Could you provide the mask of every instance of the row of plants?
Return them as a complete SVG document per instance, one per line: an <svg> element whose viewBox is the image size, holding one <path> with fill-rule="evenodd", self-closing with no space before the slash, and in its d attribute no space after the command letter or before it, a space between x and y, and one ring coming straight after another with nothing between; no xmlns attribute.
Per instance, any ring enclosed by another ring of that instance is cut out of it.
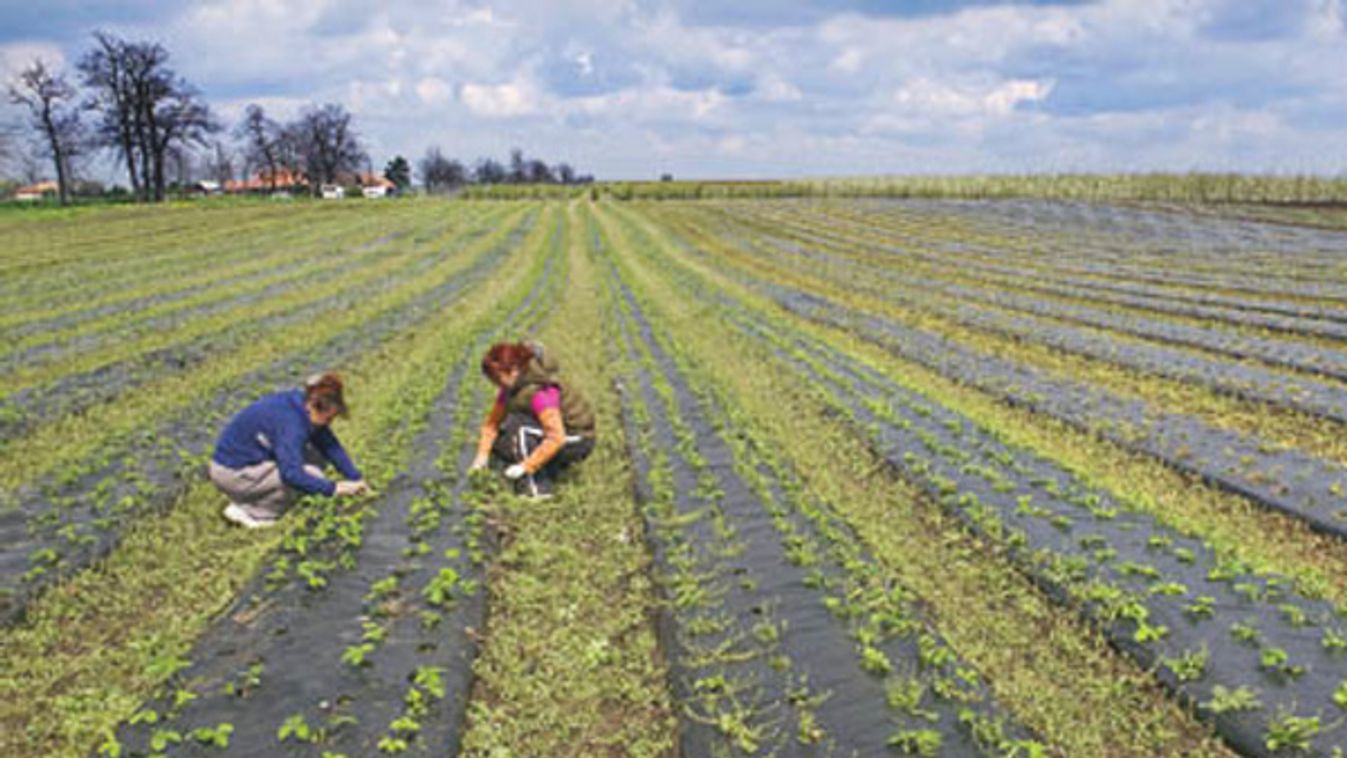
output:
<svg viewBox="0 0 1347 758"><path fill-rule="evenodd" d="M203 389L197 400L151 420L159 432L151 436L139 432L110 441L96 457L68 465L61 476L41 480L16 490L18 517L0 526L11 537L0 548L5 590L4 615L9 622L18 617L30 600L54 581L80 570L115 547L126 525L172 505L185 484L205 461L216 430L248 398L294 382L296 377L348 361L352 357L374 351L392 336L442 314L446 305L461 297L516 256L520 241L534 225L527 219L521 226L507 226L469 246L448 273L410 284L406 295L396 291L386 300L376 299L316 331L310 326L307 341L301 333L292 349L258 363L239 366L239 373L228 381Z"/></svg>
<svg viewBox="0 0 1347 758"><path fill-rule="evenodd" d="M655 597L646 569L649 562L632 498L628 459L613 384L617 369L609 359L610 335L597 261L592 257L587 204L568 204L565 278L558 301L536 333L546 350L559 358L565 380L582 389L591 402L598 430L595 448L583 464L570 468L551 499L526 501L498 494L489 498L489 517L501 543L488 575L490 617L474 667L474 685L461 752L468 755L622 755L651 758L672 753L676 726L666 684L667 674L650 621ZM510 322L508 336L522 336L526 325Z"/></svg>
<svg viewBox="0 0 1347 758"><path fill-rule="evenodd" d="M768 462L770 446L749 436L728 407L703 384L688 381L695 369L666 330L652 326L626 281L616 282L626 334L639 334L644 368L633 383L666 398L664 412L687 459L707 462L715 477L706 485L720 490L714 504L714 534L742 535L729 561L730 582L735 576L747 597L728 596L727 603L771 610L771 622L760 621L751 628L753 635L780 645L783 669L788 665L819 702L798 711L794 745L825 745L834 750L870 753L890 748L906 754L1046 754L1044 746L1026 738L1024 731L993 705L981 677L929 629L902 588L886 584L876 565L827 505L806 497L794 473L777 461ZM695 684L685 704L696 712L696 697L705 694ZM712 534L693 534L693 539L708 540Z"/></svg>
<svg viewBox="0 0 1347 758"><path fill-rule="evenodd" d="M189 319L173 328L154 331L126 340L100 340L90 349L67 355L53 355L48 359L24 362L12 366L6 377L8 397L32 387L40 391L68 377L102 371L114 374L118 367L128 363L133 366L166 364L173 365L176 353L188 354L195 345L209 342L223 326L238 323L238 328L251 328L254 335L267 333L261 330L272 320L281 322L273 328L279 329L320 313L331 298L339 299L357 289L364 288L366 297L399 284L406 270L422 276L436 263L443 263L439 245L454 239L453 233L423 245L397 244L373 251L362 267L358 258L342 287L327 287L319 280L314 288L294 288L280 296L258 304L243 302L200 319Z"/></svg>
<svg viewBox="0 0 1347 758"><path fill-rule="evenodd" d="M979 670L1000 701L1064 755L1230 755L1204 735L1204 729L1167 701L1153 679L1112 651L1098 634L1052 603L1004 558L1004 549L973 537L918 490L893 477L858 429L839 415L834 403L805 381L772 348L733 325L724 314L726 293L753 303L767 315L777 309L724 277L720 269L685 255L664 225L652 223L648 214L610 207L625 238L619 245L625 265L637 274L647 297L659 304L661 328L698 357L699 381L708 377L731 393L727 401L745 425L766 429L764 440L787 459L810 494L831 505L882 568L889 586L910 586L943 635ZM822 334L823 329L800 322L806 332ZM843 338L852 347L869 348ZM823 338L838 343L838 334Z"/></svg>
<svg viewBox="0 0 1347 758"><path fill-rule="evenodd" d="M1335 423L1327 423L1320 417L1258 401L1248 401L1235 394L1213 392L1202 385L1129 369L1110 363L1056 350L1031 341L1010 341L997 334L961 326L948 319L940 319L920 310L906 310L890 298L868 298L867 308L902 318L922 328L929 328L980 351L1005 354L1061 378L1086 382L1121 395L1144 398L1158 409L1194 416L1213 426L1256 435L1273 447L1291 446L1328 460L1347 461L1347 451L1334 434ZM1101 339L1102 346L1131 340L1114 336ZM718 233L709 236L714 247L731 235ZM817 277L805 277L811 289L818 289ZM1325 381L1304 376L1312 387ZM764 274L774 275L775 267L767 267Z"/></svg>
<svg viewBox="0 0 1347 758"><path fill-rule="evenodd" d="M746 212L741 220L752 219L755 232L787 238L808 248L839 250L867 262L889 268L898 261L948 281L1041 294L1070 303L1117 306L1113 310L1124 315L1145 315L1149 312L1177 315L1192 325L1209 326L1215 321L1238 327L1251 336L1261 336L1264 330L1332 338L1342 336L1341 321L1347 318L1347 310L1331 305L1299 302L1304 282L1292 281L1270 291L1271 300L1222 292L1220 284L1166 286L1127 276L1125 264L1146 258L1128 246L1116 249L1087 272L1067 270L1083 256L1079 232L1059 243L1036 236L1022 240L985 234L981 239L967 233L964 227L915 229L903 220L873 223L871 219L857 219L833 207L797 214ZM1144 277L1177 272L1195 265L1182 250L1175 254L1172 247L1135 270ZM1239 257L1226 249L1219 261L1223 271L1239 266ZM1266 288L1276 275L1261 270L1254 279ZM1293 254L1300 258L1306 254L1298 249ZM1330 275L1318 273L1318 280ZM1278 265L1285 270L1284 258Z"/></svg>
<svg viewBox="0 0 1347 758"><path fill-rule="evenodd" d="M75 416L60 419L60 423L42 426L25 437L12 456L0 463L0 482L10 486L40 478L55 470L69 471L69 464L87 458L92 449L103 444L106 436L122 434L162 415L164 407L181 406L208 393L210 386L227 383L250 366L285 355L354 328L378 313L395 313L401 308L420 309L447 288L456 288L455 279L463 273L498 261L503 252L502 240L532 223L532 216L522 210L454 254L435 260L433 253L424 253L436 262L418 278L403 282L401 287L373 291L369 297L319 321L293 324L235 351L213 355L184 372L142 385L138 390L104 407L95 425L90 418Z"/></svg>
<svg viewBox="0 0 1347 758"><path fill-rule="evenodd" d="M1165 464L1246 497L1263 506L1292 516L1327 534L1347 534L1343 495L1347 479L1340 465L1297 450L1268 445L1259 438L1210 424L1186 414L1166 411L1141 398L1129 397L1074 379L1050 375L1030 365L971 349L927 328L872 314L889 308L885 303L845 294L818 295L818 284L808 290L780 283L786 278L735 268L735 276L777 301L782 307L819 322L848 329L904 358L1021 406L1103 436L1125 447L1156 457Z"/></svg>
<svg viewBox="0 0 1347 758"><path fill-rule="evenodd" d="M234 238L235 247L263 244L275 245L266 253L250 256L245 265L220 261L212 257L203 259L199 268L213 270L215 276L207 281L181 285L177 290L158 289L153 295L134 296L135 287L118 290L124 296L115 302L91 306L85 304L54 317L33 320L1 332L6 357L35 356L87 348L97 336L111 334L132 337L150 325L171 325L176 321L227 307L231 300L250 296L257 300L257 292L277 292L277 287L297 276L322 273L332 266L408 235L423 236L437 219L424 213L418 216L403 213L386 217L353 218L325 229L321 239L312 240L314 229L299 224L271 232L263 241L249 236ZM161 285L168 281L157 276L152 280Z"/></svg>
<svg viewBox="0 0 1347 758"><path fill-rule="evenodd" d="M355 597L362 607L372 586L390 574L386 564L376 573L344 569L352 540L372 549L375 541L363 527L378 510L374 503L358 503L354 512L338 508L335 502L312 503L288 517L279 530L262 533L234 529L219 520L220 496L209 483L194 477L174 508L161 517L131 524L122 543L95 570L78 573L58 592L45 593L29 610L26 623L4 630L5 646L30 665L16 666L11 684L30 693L25 702L5 695L0 721L19 725L2 739L5 754L34 755L78 751L110 737L118 722L130 717L183 666L162 666L163 661L189 661L191 647L233 597L264 588L270 575L278 592L317 602L344 577L357 576L364 586ZM461 294L441 300L364 351L348 356L340 365L360 403L341 436L381 493L394 496L411 482L393 480L403 470L428 419L424 403L438 396L441 403L462 400L439 392L481 329L495 323L542 280L544 243L555 212L544 210L542 223ZM407 519L394 518L398 560L413 560L435 574L421 586L404 585L419 601L442 568L461 567L474 557L465 549L455 558L433 549L436 540L475 534L476 527L459 530L459 515L444 518L446 489L432 487L426 497L404 502ZM240 605L232 623L246 625L250 613L273 624L279 616L302 618L306 607L273 607L265 602L259 607ZM456 606L464 585L444 579L437 584L448 605ZM240 687L268 676L249 664L238 669ZM391 651L417 648L425 639L410 645L390 634L383 643ZM413 528L431 549L411 556ZM355 631L330 625L329 635L366 633L354 618ZM425 632L431 642L456 622L447 617L442 628ZM419 684L430 696L436 672L427 672ZM276 748L277 732L292 713L279 715L270 735ZM393 698L403 705L408 683L399 680ZM185 732L179 750L198 750ZM217 727L207 719L191 729ZM278 572L277 560L288 557L290 563ZM331 659L338 668L343 647ZM349 669L358 678L364 667ZM230 741L243 739L234 729ZM306 731L296 722L290 731ZM435 655L452 655L445 647Z"/></svg>
<svg viewBox="0 0 1347 758"><path fill-rule="evenodd" d="M987 539L1008 546L1011 558L1057 599L1072 606L1100 625L1117 646L1147 668L1158 666L1159 679L1213 722L1224 737L1246 755L1268 755L1318 749L1326 753L1345 705L1336 702L1343 687L1343 609L1315 600L1313 588L1296 587L1282 576L1252 576L1241 563L1220 560L1206 544L1162 526L1145 514L1125 510L1106 492L1092 491L1049 461L1006 445L967 419L931 403L766 312L747 309L722 294L718 313L756 340L771 344L785 363L834 402L839 415L864 432L894 469ZM1228 632L1224 639L1211 630L1223 622Z"/></svg>
<svg viewBox="0 0 1347 758"><path fill-rule="evenodd" d="M1293 250L1298 262L1297 268L1287 269L1284 254L1271 260L1271 264L1231 281L1228 273L1240 270L1241 261L1256 255L1247 251L1237 255L1226 249L1218 249L1208 265L1194 262L1191 249L1174 239L1151 256L1111 238L1095 245L1108 247L1092 261L1089 227L1076 227L1054 239L1042 230L1017 237L998 227L983 229L967 224L932 219L927 206L906 209L902 214L853 215L851 205L810 208L811 224L798 214L745 212L780 225L814 243L866 241L872 249L886 256L934 264L949 275L957 268L964 275L1010 277L1022 282L1060 283L1090 290L1146 295L1156 298L1223 306L1234 313L1265 312L1310 318L1343 319L1344 310L1330 302L1307 300L1332 272L1295 273L1315 270L1308 251L1296 246L1277 246L1276 250ZM1192 276L1193 269L1212 268L1214 275ZM1324 254L1330 262L1336 258L1330 253Z"/></svg>
<svg viewBox="0 0 1347 758"><path fill-rule="evenodd" d="M150 219L143 219L143 226L104 244L89 243L87 232L99 224L63 229L42 228L42 251L6 246L6 251L14 250L16 261L5 278L6 294L4 316L0 321L5 328L39 319L51 319L68 312L123 301L127 292L154 292L157 277L164 276L204 283L200 270L204 262L226 260L241 266L258 254L258 246L235 244L240 239L266 240L296 226L310 235L322 235L315 222L319 217L303 214L254 215L241 213L204 219L182 212L165 215L176 220L171 228L163 228ZM325 218L341 227L360 216L354 214Z"/></svg>
<svg viewBox="0 0 1347 758"><path fill-rule="evenodd" d="M253 301L267 292L255 292L229 303L227 307L189 314L187 322L175 328L157 328L151 323L139 339L132 335L90 335L88 349L53 356L51 361L10 362L28 377L15 377L15 388L0 400L0 426L8 440L14 440L52 420L110 402L144 384L187 371L221 352L239 349L274 332L337 311L425 274L446 256L486 232L481 228L436 240L432 246L410 248L390 247L374 249L355 257L323 265L326 270L280 284L260 305ZM348 281L360 282L352 286L336 286Z"/></svg>
<svg viewBox="0 0 1347 758"><path fill-rule="evenodd" d="M850 384L832 384L830 390L856 396L849 409L859 427L877 425L876 446L906 476L985 533L1022 553L1029 571L1066 602L1082 603L1087 614L1105 624L1114 642L1146 668L1161 664L1160 677L1217 722L1217 729L1244 754L1260 755L1290 743L1282 733L1289 730L1303 735L1293 743L1308 749L1323 726L1335 723L1334 694L1342 688L1343 609L1302 596L1283 577L1251 575L1241 563L1221 561L1205 544L1162 527L1149 517L1122 512L1107 493L1087 491L1042 460L1018 460L1017 451L973 435L966 421L921 404L899 409L906 398L887 382L859 388L855 377L846 377ZM1258 719L1244 718L1244 711L1258 711L1269 707ZM1215 630L1224 628L1229 637L1223 640ZM823 366L842 374L840 365Z"/></svg>
<svg viewBox="0 0 1347 758"><path fill-rule="evenodd" d="M204 231L200 218L182 214L160 214L156 216L120 214L104 214L97 224L83 223L85 219L27 218L9 217L3 226L14 243L0 253L0 259L11 273L42 267L26 263L33 255L38 257L38 263L66 261L73 265L93 264L104 255L129 255L123 246L126 241L149 232L159 235L171 235L191 230ZM269 220L264 213L250 219L255 223L264 223ZM154 254L161 253L163 249L155 249ZM99 249L104 245L111 249Z"/></svg>
<svg viewBox="0 0 1347 758"><path fill-rule="evenodd" d="M1137 274L1143 276L1173 274L1193 282L1225 282L1237 288L1248 284L1255 293L1271 282L1280 285L1296 282L1306 285L1305 290L1325 294L1342 289L1323 273L1340 272L1341 237L1316 230L1272 225L1208 220L1196 215L1159 214L1107 205L1075 206L1088 212L1073 219L1062 217L1060 205L1045 203L991 203L987 204L924 204L912 206L925 212L925 222L937 230L945 222L958 219L960 239L997 256L1016 258L1047 249L1069 266L1081 265L1102 275ZM1280 253L1294 251L1297 265L1289 268ZM1052 258L1039 258L1038 265L1054 266ZM1164 263L1180 264L1169 271ZM883 215L869 217L883 223Z"/></svg>
<svg viewBox="0 0 1347 758"><path fill-rule="evenodd" d="M347 514L328 501L311 504L301 525L281 543L278 556L223 619L198 640L190 657L199 663L181 671L180 681L207 683L185 704L170 680L161 699L132 716L117 738L104 744L103 754L145 755L155 752L155 738L167 734L191 735L225 722L231 727L230 749L247 756L300 747L330 755L420 754L452 752L466 702L474 641L465 629L482 628L485 606L480 589L488 546L481 511L470 502L468 480L458 475L472 455L473 413L486 394L480 383L466 381L474 359L506 323L528 323L542 313L556 288L552 270L562 229L551 223L548 243L539 238L527 250L529 275L483 317L459 329L444 330L434 354L415 364L414 378L380 421L402 444L389 446L389 460L375 460L378 480L389 482L378 498ZM172 715L146 724L148 711ZM240 677L256 682L240 689Z"/></svg>
<svg viewBox="0 0 1347 758"><path fill-rule="evenodd" d="M1183 341L1165 339L1160 333L1173 326L1167 324L1153 331L1135 318L1095 313L1075 319L1060 307L1029 297L969 287L877 265L857 265L847 258L815 250L801 250L791 243L769 239L728 238L737 248L761 258L764 266L784 264L803 271L823 262L828 282L882 300L896 295L903 306L917 309L965 327L1043 345L1059 351L1125 367L1135 371L1198 384L1235 397L1288 408L1333 421L1347 423L1347 390L1338 385L1236 361L1249 356L1207 345L1193 345L1226 354L1225 358L1209 357L1201 352L1167 347L1162 343ZM1161 343L1129 339L1118 335L1132 335ZM1062 321L1083 323L1087 329L1065 325ZM1063 306L1073 312L1084 311L1074 306Z"/></svg>

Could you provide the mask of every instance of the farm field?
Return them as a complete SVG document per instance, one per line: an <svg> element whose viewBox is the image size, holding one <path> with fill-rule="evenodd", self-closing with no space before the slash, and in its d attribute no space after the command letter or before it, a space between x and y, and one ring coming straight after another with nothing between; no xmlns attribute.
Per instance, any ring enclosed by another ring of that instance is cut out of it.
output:
<svg viewBox="0 0 1347 758"><path fill-rule="evenodd" d="M102 208L0 217L0 756L298 755L647 756L1335 756L1347 748L1347 217L1336 209L1026 200L819 198L619 202L585 196L559 199ZM359 501L305 501L272 530L231 529L203 469L223 422L250 400L325 367L343 372L354 412L336 430L376 490ZM550 501L526 501L464 474L491 391L477 366L489 344L536 335L596 405L600 444Z"/></svg>

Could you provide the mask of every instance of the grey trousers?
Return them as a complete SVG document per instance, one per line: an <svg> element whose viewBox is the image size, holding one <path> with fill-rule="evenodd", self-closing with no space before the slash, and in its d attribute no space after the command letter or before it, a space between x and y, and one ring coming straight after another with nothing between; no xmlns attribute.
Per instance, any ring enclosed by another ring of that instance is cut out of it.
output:
<svg viewBox="0 0 1347 758"><path fill-rule="evenodd" d="M276 517L290 507L299 497L299 491L284 484L281 478L277 462L270 460L237 469L231 469L211 460L209 464L209 478L214 485L233 502L253 511L252 516ZM323 469L326 460L314 447L308 446L305 450L305 472L311 475L321 477L325 476Z"/></svg>

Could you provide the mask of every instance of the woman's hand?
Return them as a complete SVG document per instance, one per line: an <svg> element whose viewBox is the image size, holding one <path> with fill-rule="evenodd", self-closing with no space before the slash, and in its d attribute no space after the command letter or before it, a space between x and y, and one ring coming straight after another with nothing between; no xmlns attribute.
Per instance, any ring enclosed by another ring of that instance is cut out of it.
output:
<svg viewBox="0 0 1347 758"><path fill-rule="evenodd" d="M347 497L369 493L370 489L367 483L363 480L357 480L353 481L345 481L337 482L335 492L336 496Z"/></svg>
<svg viewBox="0 0 1347 758"><path fill-rule="evenodd" d="M513 464L505 469L504 474L509 480L516 480L526 475L527 471L522 464Z"/></svg>
<svg viewBox="0 0 1347 758"><path fill-rule="evenodd" d="M469 472L481 471L487 467L490 457L478 454L473 460L469 467Z"/></svg>

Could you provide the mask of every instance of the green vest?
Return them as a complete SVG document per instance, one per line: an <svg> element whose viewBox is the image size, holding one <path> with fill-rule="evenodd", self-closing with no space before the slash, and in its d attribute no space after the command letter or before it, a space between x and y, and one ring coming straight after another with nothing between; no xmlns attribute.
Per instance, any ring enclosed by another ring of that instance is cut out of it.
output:
<svg viewBox="0 0 1347 758"><path fill-rule="evenodd" d="M581 391L560 380L558 364L550 354L545 353L540 357L536 357L530 362L511 388L506 401L507 413L518 413L533 415L532 401L535 394L547 386L557 386L560 390L560 409L567 434L591 438L595 436L595 418L591 407Z"/></svg>

